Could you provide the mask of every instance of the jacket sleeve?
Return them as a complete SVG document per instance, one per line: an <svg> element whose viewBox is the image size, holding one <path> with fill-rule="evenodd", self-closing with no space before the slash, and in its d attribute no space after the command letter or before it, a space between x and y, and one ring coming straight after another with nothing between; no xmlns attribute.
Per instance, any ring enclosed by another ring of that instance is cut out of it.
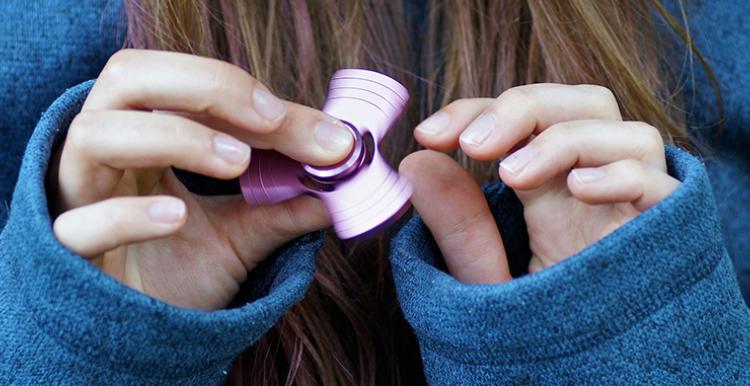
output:
<svg viewBox="0 0 750 386"><path fill-rule="evenodd" d="M7 224L0 235L0 384L219 384L223 382L235 356L258 340L295 302L302 298L312 279L315 268L314 257L321 244L321 238L313 235L298 239L272 257L260 271L253 271L256 280L249 290L252 298L233 308L212 312L205 312L175 307L144 295L121 284L60 244L53 235L46 197L44 179L51 150L62 140L70 121L78 111L94 81L90 81L69 90L52 105L39 121L25 153Z"/></svg>
<svg viewBox="0 0 750 386"><path fill-rule="evenodd" d="M703 163L685 152L671 147L666 150L670 173L683 182L680 188L662 202L648 210L603 239L554 266L500 285L462 284L447 274L435 243L423 222L416 216L398 234L392 246L391 260L399 298L405 316L418 337L427 379L432 384L747 384L750 380L750 317L739 291L732 265L723 243L712 194ZM525 266L530 256L521 205L509 189L497 183L484 189L504 240L512 266Z"/></svg>

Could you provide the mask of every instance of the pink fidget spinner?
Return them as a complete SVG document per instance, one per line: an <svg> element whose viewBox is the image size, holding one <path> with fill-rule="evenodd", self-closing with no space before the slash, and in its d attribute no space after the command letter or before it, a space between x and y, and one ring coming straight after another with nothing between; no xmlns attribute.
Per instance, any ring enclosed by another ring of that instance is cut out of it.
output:
<svg viewBox="0 0 750 386"><path fill-rule="evenodd" d="M323 201L332 219L336 233L343 240L379 230L394 221L408 209L413 187L382 158L378 145L408 101L408 92L401 84L387 76L371 71L355 69L344 69L336 72L331 80L326 102L323 111L345 123L350 129L355 139L353 149L347 158L334 165L319 167L300 163L275 151L253 149L251 163L240 179L243 196L250 205L259 205L280 202L304 194L316 196Z"/></svg>

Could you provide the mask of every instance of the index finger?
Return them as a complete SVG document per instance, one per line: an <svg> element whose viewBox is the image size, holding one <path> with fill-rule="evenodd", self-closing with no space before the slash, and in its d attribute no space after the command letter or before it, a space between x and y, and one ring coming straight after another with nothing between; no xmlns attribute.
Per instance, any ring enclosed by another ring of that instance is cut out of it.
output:
<svg viewBox="0 0 750 386"><path fill-rule="evenodd" d="M250 146L264 148L276 148L299 161L319 165L335 163L347 155L353 141L347 128L336 119L318 110L281 100L269 92L267 88L242 69L229 63L218 60L174 52L143 50L122 50L112 56L102 72L84 105L83 110L109 110L132 109L160 110L213 118L217 121L223 121L245 133L230 133L239 138L247 139Z"/></svg>
<svg viewBox="0 0 750 386"><path fill-rule="evenodd" d="M533 134L538 134L554 124L567 121L588 119L607 120L623 120L615 98L611 91L604 87L593 85L531 84L508 89L495 99L479 98L453 102L431 117L417 127L417 139L427 147L445 151L453 150L460 146L465 153L472 158L480 160L493 160L499 158ZM442 113L440 119L431 119ZM436 125L437 121L442 121L442 125Z"/></svg>
<svg viewBox="0 0 750 386"><path fill-rule="evenodd" d="M281 100L270 94L265 87L239 67L218 60L173 52L128 49L117 52L110 58L84 104L83 110L103 110L134 109L178 111L212 115L248 130L260 133L273 131L286 112L286 107Z"/></svg>

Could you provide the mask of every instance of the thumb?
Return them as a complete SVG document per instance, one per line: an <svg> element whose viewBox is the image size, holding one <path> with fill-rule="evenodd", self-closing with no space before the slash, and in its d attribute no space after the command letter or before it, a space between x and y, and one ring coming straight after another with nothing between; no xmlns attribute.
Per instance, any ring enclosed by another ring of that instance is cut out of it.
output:
<svg viewBox="0 0 750 386"><path fill-rule="evenodd" d="M401 162L399 170L412 184L414 188L412 203L433 235L444 257L450 274L462 282L487 284L504 282L512 279L510 273L502 240L486 201L477 183L469 173L447 155L429 150L412 153Z"/></svg>
<svg viewBox="0 0 750 386"><path fill-rule="evenodd" d="M211 212L217 217L213 222L228 239L247 269L251 270L269 255L284 244L302 235L330 226L331 220L322 202L310 196L303 196L271 205L257 206L249 206L241 196L226 196L222 197L213 197Z"/></svg>

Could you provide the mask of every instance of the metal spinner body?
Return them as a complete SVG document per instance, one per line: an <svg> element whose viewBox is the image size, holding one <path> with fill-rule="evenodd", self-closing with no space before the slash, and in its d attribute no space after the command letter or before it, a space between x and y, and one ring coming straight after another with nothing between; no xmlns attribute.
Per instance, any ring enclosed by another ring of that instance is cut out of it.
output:
<svg viewBox="0 0 750 386"><path fill-rule="evenodd" d="M375 232L395 220L408 209L412 188L383 158L377 147L403 109L409 98L407 90L398 82L384 75L372 71L355 69L344 69L336 72L332 78L323 111L345 123L350 129L355 139L353 148L348 157L334 166L318 167L300 163L275 151L254 149L250 165L240 178L242 192L245 199L250 205L260 205L280 202L304 194L316 196L323 201L332 219L335 231L340 238L347 239Z"/></svg>

